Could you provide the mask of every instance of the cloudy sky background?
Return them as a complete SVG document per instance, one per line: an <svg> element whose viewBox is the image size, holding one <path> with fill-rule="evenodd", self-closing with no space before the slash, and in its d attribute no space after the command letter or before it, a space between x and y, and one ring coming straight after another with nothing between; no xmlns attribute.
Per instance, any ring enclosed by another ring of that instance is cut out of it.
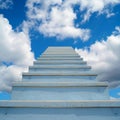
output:
<svg viewBox="0 0 120 120"><path fill-rule="evenodd" d="M108 81L111 88L110 93L112 97L120 98L120 51L120 0L20 0L22 1L14 0L0 0L0 91L10 91L12 81L20 81L22 76L21 75L23 71L27 71L29 65L32 65L33 61L49 46L71 46L75 49L77 53L81 55L84 59L88 61L88 64L92 66L93 70L99 74L98 80L103 81ZM5 96L2 98L7 98L3 92L0 92L1 97L3 95Z"/></svg>

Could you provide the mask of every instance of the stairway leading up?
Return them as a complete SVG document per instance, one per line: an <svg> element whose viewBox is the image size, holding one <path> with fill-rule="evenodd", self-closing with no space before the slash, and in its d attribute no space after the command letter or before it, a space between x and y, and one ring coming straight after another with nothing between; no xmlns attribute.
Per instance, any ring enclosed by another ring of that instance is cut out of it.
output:
<svg viewBox="0 0 120 120"><path fill-rule="evenodd" d="M29 66L29 72L23 73L21 82L14 82L12 92L12 100L6 100L0 101L0 120L27 120L25 119L32 120L120 120L120 100L110 100L108 92L108 84L105 82L101 82L97 81L97 74L91 71L91 66L88 66L86 61L77 54L72 47L48 47L48 49L34 62L33 66Z"/></svg>

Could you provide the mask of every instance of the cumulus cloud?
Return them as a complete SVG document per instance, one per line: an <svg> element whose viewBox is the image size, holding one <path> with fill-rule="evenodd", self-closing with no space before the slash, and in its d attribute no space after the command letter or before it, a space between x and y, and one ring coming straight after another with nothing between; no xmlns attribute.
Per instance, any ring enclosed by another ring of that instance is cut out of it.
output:
<svg viewBox="0 0 120 120"><path fill-rule="evenodd" d="M106 14L106 18L107 16L108 18L114 15L114 13L112 13L112 10L115 5L120 4L120 0L79 0L81 1L78 0L80 4L80 9L81 11L85 11L84 15L83 13L83 18L82 22L87 22L85 21L89 20L90 16L94 13L97 12L99 16L101 14Z"/></svg>
<svg viewBox="0 0 120 120"><path fill-rule="evenodd" d="M92 66L93 70L93 71L97 72L99 76L98 75L98 80L103 81L107 81L111 84L109 85L115 86L120 84L120 52L119 54L120 48L120 27L118 26L117 26L115 31L109 36L108 36L106 40L97 41L88 48L82 49L76 49L76 52L79 54L88 61L88 64Z"/></svg>
<svg viewBox="0 0 120 120"><path fill-rule="evenodd" d="M33 21L36 25L34 25L39 27L35 28L41 33L42 33L46 36L54 37L55 35L58 38L62 39L67 38L79 38L85 41L90 37L90 31L89 29L79 28L75 27L75 25L74 21L76 18L76 14L75 14L72 6L70 5L66 5L66 1L65 3L61 0L51 0L47 1L39 0L28 0L26 5L28 9L27 14L29 21Z"/></svg>
<svg viewBox="0 0 120 120"><path fill-rule="evenodd" d="M34 26L35 29L46 36L54 36L61 39L72 37L70 38L79 38L84 41L88 40L90 36L90 31L88 28L76 27L77 26L75 22L76 19L78 19L77 16L78 13L80 13L82 18L81 21L77 21L80 23L86 22L90 18L91 14L96 13L94 12L98 13L98 15L102 14L106 14L107 19L115 14L112 11L113 6L120 3L120 0L113 0L115 1L107 0L27 0L26 6L28 10L27 13L28 20L28 24L32 27ZM75 11L74 9L76 5L79 6L79 10ZM32 24L29 23L32 22Z"/></svg>
<svg viewBox="0 0 120 120"><path fill-rule="evenodd" d="M89 37L90 30L86 29L77 28L74 26L74 22L73 22L76 17L76 15L74 14L72 9L70 8L65 9L67 8L64 9L64 10L60 8L56 7L54 7L53 9L52 7L52 12L50 13L51 19L50 21L46 21L42 24L41 25L39 28L39 31L48 36L57 36L58 38L62 38L62 39L71 37L74 38L81 38L83 40L87 40Z"/></svg>
<svg viewBox="0 0 120 120"><path fill-rule="evenodd" d="M0 0L0 9L6 9L11 8L12 4L13 6L13 1L11 0Z"/></svg>
<svg viewBox="0 0 120 120"><path fill-rule="evenodd" d="M17 80L21 80L21 73L26 70L27 70L28 65L31 65L34 59L34 56L32 52L31 53L30 41L28 35L23 32L16 32L13 30L11 25L10 25L8 20L1 15L0 16L0 86L0 90L10 90L11 88L11 82Z"/></svg>
<svg viewBox="0 0 120 120"><path fill-rule="evenodd" d="M81 11L85 12L82 14L83 18L82 22L87 22L85 21L89 20L90 16L94 13L96 13L94 12L98 13L98 15L102 14L106 14L106 18L107 16L108 18L114 15L114 13L112 11L113 7L118 4L120 4L120 0L73 0L75 1L70 0L66 0L65 3L68 5L66 6L70 5L72 6L77 4L77 5L81 6L79 8L80 13Z"/></svg>

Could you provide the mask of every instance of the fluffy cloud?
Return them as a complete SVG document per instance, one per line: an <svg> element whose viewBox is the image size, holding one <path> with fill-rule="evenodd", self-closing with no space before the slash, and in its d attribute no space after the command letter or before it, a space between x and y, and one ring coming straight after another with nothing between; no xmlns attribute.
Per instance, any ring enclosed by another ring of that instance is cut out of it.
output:
<svg viewBox="0 0 120 120"><path fill-rule="evenodd" d="M114 15L114 13L112 13L113 6L118 5L116 4L120 4L120 0L82 0L78 1L80 2L80 10L82 11L86 11L84 15L83 16L83 21L81 22L84 22L88 20L89 20L89 19L91 15L92 14L96 12L99 14L106 14L106 17L110 17Z"/></svg>
<svg viewBox="0 0 120 120"><path fill-rule="evenodd" d="M115 5L120 3L120 0L113 0L115 1L107 0L63 0L27 0L26 7L28 8L27 15L29 23L32 22L31 26L35 26L37 27L33 27L37 30L41 33L42 33L46 36L54 36L61 39L72 37L70 38L79 38L84 41L88 40L90 36L90 30L86 28L87 29L80 27L75 27L77 26L75 22L75 21L77 18L77 13L83 13L81 14L82 20L77 22L81 23L85 22L90 19L91 14L95 13L95 12L99 14L106 14L106 17L110 17L114 15L114 13L112 13L112 9ZM79 6L79 10L75 11L74 9L76 5Z"/></svg>
<svg viewBox="0 0 120 120"><path fill-rule="evenodd" d="M16 32L13 30L11 25L10 25L8 20L1 15L0 16L0 86L0 90L10 90L11 88L11 82L16 80L20 80L21 78L21 72L25 71L29 64L30 65L31 65L34 59L33 53L31 52L30 41L28 35L23 32Z"/></svg>
<svg viewBox="0 0 120 120"><path fill-rule="evenodd" d="M56 36L58 38L62 39L71 37L74 38L79 38L85 41L86 39L87 41L90 36L90 30L86 29L80 28L75 27L75 25L74 21L76 18L76 14L74 12L73 7L72 9L71 5L67 5L67 8L65 4L62 0L51 0L47 1L39 0L28 0L26 5L28 9L27 14L28 17L30 21L34 21L34 22L38 27L36 28L39 32L44 34L46 36Z"/></svg>
<svg viewBox="0 0 120 120"><path fill-rule="evenodd" d="M120 0L111 0L113 1L109 0L73 0L75 1L69 0L65 0L65 5L68 6L72 6L77 5L81 6L79 8L79 12L81 12L81 11L85 13L82 14L83 18L82 22L86 22L88 19L89 21L89 19L91 15L92 14L96 12L99 14L97 15L102 14L106 14L106 17L110 17L114 15L114 13L112 13L112 10L115 5L120 4Z"/></svg>
<svg viewBox="0 0 120 120"><path fill-rule="evenodd" d="M0 0L0 9L6 9L10 8L13 4L12 0Z"/></svg>
<svg viewBox="0 0 120 120"><path fill-rule="evenodd" d="M76 15L74 14L72 9L70 8L66 8L62 9L57 7L53 7L55 8L52 8L52 10L50 14L51 20L47 21L44 21L39 28L39 31L43 33L44 35L51 36L57 36L57 37L62 39L71 37L74 38L81 38L82 40L86 40L90 37L89 36L90 31L87 29L76 28L74 25L74 19L76 19Z"/></svg>
<svg viewBox="0 0 120 120"><path fill-rule="evenodd" d="M109 85L115 86L120 84L120 53L119 55L120 47L120 27L116 27L116 31L113 32L112 35L108 36L107 39L107 40L96 41L93 45L90 46L90 48L80 49L76 49L77 52L84 58L88 61L88 65L89 64L92 66L93 70L99 74L98 79L99 80L103 81L107 81L111 84Z"/></svg>

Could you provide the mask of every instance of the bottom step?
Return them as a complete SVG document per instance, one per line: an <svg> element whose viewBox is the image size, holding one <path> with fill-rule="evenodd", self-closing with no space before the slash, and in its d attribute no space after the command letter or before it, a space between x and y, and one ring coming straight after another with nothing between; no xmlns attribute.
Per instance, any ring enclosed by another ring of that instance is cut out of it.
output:
<svg viewBox="0 0 120 120"><path fill-rule="evenodd" d="M1 100L0 103L0 108L12 108L10 107L17 108L32 108L30 107L34 108L38 108L36 107L41 108L107 108L111 107L113 108L117 107L120 108L120 100L43 100L45 101L41 100Z"/></svg>
<svg viewBox="0 0 120 120"><path fill-rule="evenodd" d="M0 102L0 120L40 120L120 120L120 101L91 101L93 102L87 101L82 101L70 102L72 101L67 102L57 101L59 102L51 101L52 102L29 101L24 102L22 101L4 101Z"/></svg>

